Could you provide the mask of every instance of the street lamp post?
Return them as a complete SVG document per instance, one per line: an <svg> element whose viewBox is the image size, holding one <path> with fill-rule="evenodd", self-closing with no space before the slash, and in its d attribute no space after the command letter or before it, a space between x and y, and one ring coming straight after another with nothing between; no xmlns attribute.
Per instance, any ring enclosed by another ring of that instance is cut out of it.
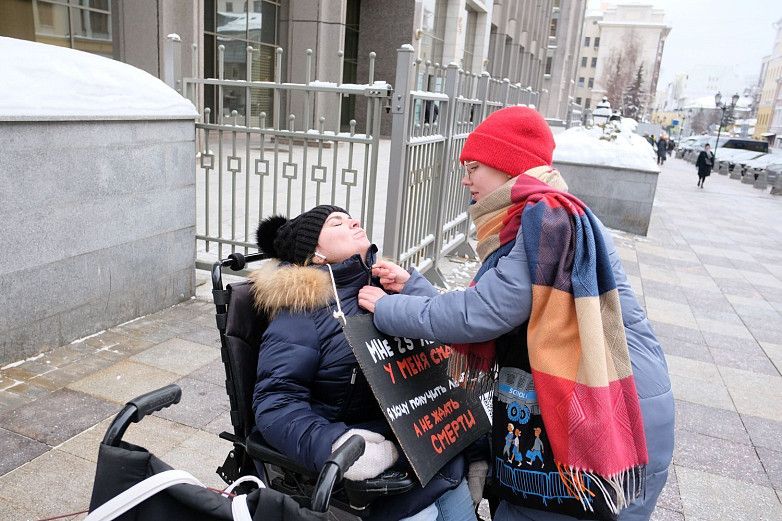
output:
<svg viewBox="0 0 782 521"><path fill-rule="evenodd" d="M731 103L729 105L720 101L722 97L720 92L715 93L715 106L722 111L719 122L717 140L715 144L714 155L714 164L716 164L716 155L719 145L719 141L722 127L725 123L725 118L726 110L730 109L728 113L731 115L739 99L739 94L734 94L731 99Z"/></svg>

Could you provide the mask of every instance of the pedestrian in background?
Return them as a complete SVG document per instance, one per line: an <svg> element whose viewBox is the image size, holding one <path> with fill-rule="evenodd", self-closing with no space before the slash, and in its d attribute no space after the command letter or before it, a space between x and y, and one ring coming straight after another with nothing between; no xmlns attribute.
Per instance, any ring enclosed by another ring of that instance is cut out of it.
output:
<svg viewBox="0 0 782 521"><path fill-rule="evenodd" d="M710 175L714 162L714 155L710 149L710 145L707 143L704 148L704 150L700 152L695 164L696 165L699 179L697 186L703 188L705 178Z"/></svg>
<svg viewBox="0 0 782 521"><path fill-rule="evenodd" d="M379 330L397 336L428 339L450 344L454 350L449 362L450 375L458 382L484 382L495 378L492 476L538 471L538 460L554 481L585 501L536 501L517 480L495 480L491 492L501 499L494 520L512 520L561 521L598 515L583 509L602 508L598 519L649 520L668 474L673 448L674 405L664 355L647 318L633 293L610 234L582 202L567 192L567 184L552 164L554 138L542 115L527 107L508 107L492 113L467 137L460 159L466 170L462 183L472 194L471 216L476 225L481 266L467 290L440 293L415 270L407 271L387 260L374 264L373 273L391 296L378 287L366 286L359 292L359 305L375 313L374 322ZM528 431L518 450L541 448L534 471L516 467L500 456L514 450L521 429ZM504 407L497 394L502 385L518 387L525 399Z"/></svg>
<svg viewBox="0 0 782 521"><path fill-rule="evenodd" d="M665 134L661 134L656 144L657 158L657 165L663 165L667 157L668 149L668 140Z"/></svg>

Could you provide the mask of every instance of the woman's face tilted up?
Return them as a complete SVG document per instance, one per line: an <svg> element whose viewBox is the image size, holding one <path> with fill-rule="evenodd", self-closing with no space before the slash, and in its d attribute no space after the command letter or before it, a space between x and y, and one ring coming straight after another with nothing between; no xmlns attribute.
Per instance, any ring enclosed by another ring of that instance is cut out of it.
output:
<svg viewBox="0 0 782 521"><path fill-rule="evenodd" d="M324 224L319 236L316 252L320 253L325 259L317 255L313 256L313 262L317 264L332 263L339 263L357 254L365 255L371 244L359 221L342 212L334 212L329 215Z"/></svg>

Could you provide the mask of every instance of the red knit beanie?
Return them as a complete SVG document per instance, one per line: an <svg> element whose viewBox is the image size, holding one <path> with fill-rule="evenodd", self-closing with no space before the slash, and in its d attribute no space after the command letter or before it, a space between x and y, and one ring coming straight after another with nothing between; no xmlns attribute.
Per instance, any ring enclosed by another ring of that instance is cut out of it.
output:
<svg viewBox="0 0 782 521"><path fill-rule="evenodd" d="M472 161L477 161L512 176L517 176L532 168L552 164L552 156L555 145L552 133L544 118L535 110L527 107L513 106L501 109L491 114L467 137L459 159L462 163Z"/></svg>

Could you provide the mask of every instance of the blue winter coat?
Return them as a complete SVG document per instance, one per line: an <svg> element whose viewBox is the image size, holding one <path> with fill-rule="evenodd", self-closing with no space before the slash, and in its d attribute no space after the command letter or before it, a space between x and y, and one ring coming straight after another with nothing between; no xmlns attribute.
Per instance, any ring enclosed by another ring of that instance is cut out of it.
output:
<svg viewBox="0 0 782 521"><path fill-rule="evenodd" d="M345 337L340 323L332 314L337 309L330 275L327 267L282 265L274 261L268 261L251 275L255 305L273 318L261 339L253 404L257 428L266 442L301 465L317 472L330 454L334 442L350 428L369 429L393 440L393 435ZM381 500L373 519L397 519L411 515L434 502L443 493L457 486L464 476L464 463L460 457L449 464L423 488L419 487L403 495ZM358 290L372 281L369 265L374 261L374 247L366 260L356 255L342 263L331 266L342 310L348 316L367 313L357 303ZM402 457L399 465L406 464Z"/></svg>
<svg viewBox="0 0 782 521"><path fill-rule="evenodd" d="M515 242L506 245L495 268L488 269L473 288L440 294L418 273L414 272L401 294L381 298L376 305L374 321L377 328L389 334L430 339L446 343L467 343L491 340L511 331L530 319L532 287L520 229ZM646 520L650 517L666 480L672 457L674 434L674 403L665 358L645 313L635 298L610 235L601 224L601 230L608 249L618 289L629 352L643 416L649 458L646 493L619 515L622 521ZM502 504L497 518L546 520L550 521L572 519L566 516Z"/></svg>

